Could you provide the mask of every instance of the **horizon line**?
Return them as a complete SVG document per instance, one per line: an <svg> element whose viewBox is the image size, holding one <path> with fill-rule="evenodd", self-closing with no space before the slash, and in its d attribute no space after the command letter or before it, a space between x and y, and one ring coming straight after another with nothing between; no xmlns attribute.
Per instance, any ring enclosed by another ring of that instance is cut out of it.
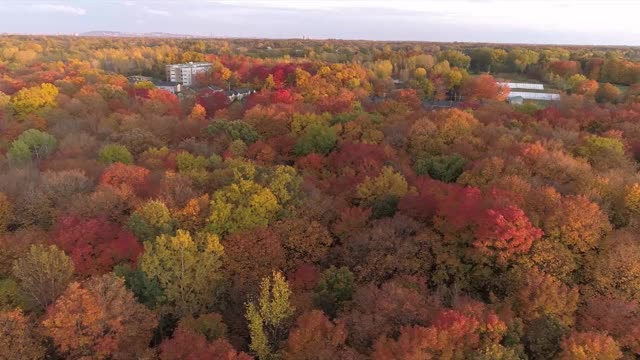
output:
<svg viewBox="0 0 640 360"><path fill-rule="evenodd" d="M462 40L447 41L429 40L408 40L394 39L390 40L355 38L318 38L305 36L301 37L278 37L222 36L182 34L159 31L151 31L139 33L114 30L93 30L77 33L37 33L1 32L0 35L9 36L41 36L64 37L101 38L145 38L168 39L175 38L202 39L217 39L222 40L226 39L243 40L298 40L321 41L362 41L388 43L421 43L444 44L475 44L498 45L539 46L590 47L617 47L640 48L640 45L616 44L588 44L550 43L539 43L533 42L529 43L511 42L468 41ZM86 35L93 32L109 32L122 34L122 36L114 35ZM155 33L169 35L167 36L148 36Z"/></svg>

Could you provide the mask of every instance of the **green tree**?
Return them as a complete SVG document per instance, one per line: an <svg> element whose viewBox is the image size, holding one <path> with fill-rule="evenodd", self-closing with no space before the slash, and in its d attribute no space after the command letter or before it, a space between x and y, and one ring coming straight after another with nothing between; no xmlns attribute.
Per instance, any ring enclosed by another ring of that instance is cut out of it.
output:
<svg viewBox="0 0 640 360"><path fill-rule="evenodd" d="M209 179L209 175L207 168L210 163L205 157L192 155L191 153L184 151L178 154L175 159L177 168L180 173L188 177L197 184L202 185L207 183Z"/></svg>
<svg viewBox="0 0 640 360"><path fill-rule="evenodd" d="M169 234L173 233L176 222L171 216L170 212L166 205L161 201L157 200L150 200L144 204L133 213L129 219L127 226L141 241L152 241L158 236L162 234Z"/></svg>
<svg viewBox="0 0 640 360"><path fill-rule="evenodd" d="M408 183L401 173L395 172L393 168L389 166L385 166L377 177L368 177L358 186L356 190L358 198L368 204L375 202L389 196L396 198L404 197L409 190Z"/></svg>
<svg viewBox="0 0 640 360"><path fill-rule="evenodd" d="M465 69L469 68L471 62L471 58L463 53L459 51L455 50L446 50L441 53L438 57L438 61L448 61L451 66Z"/></svg>
<svg viewBox="0 0 640 360"><path fill-rule="evenodd" d="M428 175L432 178L445 182L455 182L460 175L462 174L466 161L463 157L457 154L449 155L442 155L430 156L426 154L417 159L414 166L417 175Z"/></svg>
<svg viewBox="0 0 640 360"><path fill-rule="evenodd" d="M279 204L286 207L299 203L301 199L301 187L303 180L301 176L297 173L296 169L290 166L282 165L277 165L268 176L268 187L277 199Z"/></svg>
<svg viewBox="0 0 640 360"><path fill-rule="evenodd" d="M278 344L286 334L288 322L295 310L289 301L292 293L284 276L281 272L274 271L270 277L266 277L262 279L258 301L257 303L250 303L246 304L246 317L249 323L249 327L251 339L250 348L258 357L261 360L274 358L273 347Z"/></svg>
<svg viewBox="0 0 640 360"><path fill-rule="evenodd" d="M158 282L162 288L175 314L181 316L206 312L214 303L221 276L220 269L222 262L223 248L217 236L210 234L201 234L194 239L188 232L179 229L175 236L161 235L154 241L148 241L144 243L145 251L140 264L142 270L150 279Z"/></svg>
<svg viewBox="0 0 640 360"><path fill-rule="evenodd" d="M28 145L22 141L16 140L12 142L8 152L8 156L9 160L13 163L20 164L29 162L32 158L32 155Z"/></svg>
<svg viewBox="0 0 640 360"><path fill-rule="evenodd" d="M146 80L145 81L141 81L137 82L134 84L134 88L139 89L153 89L156 87L153 82Z"/></svg>
<svg viewBox="0 0 640 360"><path fill-rule="evenodd" d="M343 306L346 302L351 300L355 289L355 279L353 273L346 267L337 268L332 266L328 269L323 271L317 284L314 290L314 303L328 315L335 317L337 313Z"/></svg>
<svg viewBox="0 0 640 360"><path fill-rule="evenodd" d="M379 219L394 216L397 211L397 207L400 200L398 196L388 195L377 199L370 204L372 212L371 217L373 219Z"/></svg>
<svg viewBox="0 0 640 360"><path fill-rule="evenodd" d="M23 291L22 292L18 285L12 278L9 278L0 280L0 311L10 311L18 308L23 309L28 308L28 300L25 295Z"/></svg>
<svg viewBox="0 0 640 360"><path fill-rule="evenodd" d="M133 292L138 302L143 304L149 308L154 309L165 303L165 298L164 293L157 280L151 280L140 268L134 269L125 264L115 266L113 272L118 276L124 279L126 288Z"/></svg>
<svg viewBox="0 0 640 360"><path fill-rule="evenodd" d="M526 349L533 359L552 359L558 351L560 346L560 342L562 338L568 332L569 328L555 317L550 315L544 315L532 321L527 325L527 329L524 338Z"/></svg>
<svg viewBox="0 0 640 360"><path fill-rule="evenodd" d="M229 136L233 140L241 140L247 144L251 144L259 139L259 135L252 125L239 120L231 121L221 120L217 120L210 125L207 130L212 135L223 133Z"/></svg>
<svg viewBox="0 0 640 360"><path fill-rule="evenodd" d="M18 163L24 163L34 158L38 160L43 159L49 155L56 148L57 141L54 136L36 129L30 129L25 131L15 140L11 144L8 154L9 159L13 162Z"/></svg>
<svg viewBox="0 0 640 360"><path fill-rule="evenodd" d="M37 245L32 245L26 255L13 262L13 274L18 281L20 287L39 309L44 309L50 304L65 290L71 279L74 269L73 263L69 257L61 250L54 245L49 246Z"/></svg>
<svg viewBox="0 0 640 360"><path fill-rule="evenodd" d="M233 157L243 157L247 154L248 146L241 140L235 140L230 143L230 144L227 150L229 154Z"/></svg>
<svg viewBox="0 0 640 360"><path fill-rule="evenodd" d="M572 92L573 93L577 92L576 91L583 82L587 80L587 79L584 75L580 74L575 74L571 76L566 80L566 90L568 90Z"/></svg>
<svg viewBox="0 0 640 360"><path fill-rule="evenodd" d="M622 93L620 89L614 85L608 83L604 83L599 86L595 94L595 98L597 102L603 103L608 102L615 103L619 101L621 97Z"/></svg>
<svg viewBox="0 0 640 360"><path fill-rule="evenodd" d="M206 170L208 163L207 159L202 156L195 156L185 150L176 155L176 165L179 172L184 173L189 173L189 172Z"/></svg>
<svg viewBox="0 0 640 360"><path fill-rule="evenodd" d="M327 154L333 150L337 141L337 136L335 130L329 126L316 124L312 124L305 129L303 134L299 139L294 148L294 153L299 156L314 153L323 154Z"/></svg>
<svg viewBox="0 0 640 360"><path fill-rule="evenodd" d="M510 51L508 55L508 59L513 68L518 71L522 73L531 65L538 63L539 59L539 54L532 50L520 48L515 48Z"/></svg>
<svg viewBox="0 0 640 360"><path fill-rule="evenodd" d="M479 72L491 72L491 68L493 64L493 49L486 47L481 48L477 48L472 50L470 54L470 65L472 70Z"/></svg>
<svg viewBox="0 0 640 360"><path fill-rule="evenodd" d="M229 158L222 162L218 162L211 156L210 161L211 165L217 167L212 173L212 177L221 182L222 184L227 185L244 180L255 180L257 171L255 165L249 161L241 158Z"/></svg>
<svg viewBox="0 0 640 360"><path fill-rule="evenodd" d="M613 138L603 137L595 135L591 135L585 139L583 145L577 148L576 151L577 155L584 157L594 166L601 169L605 169L622 165L626 161L624 145L621 140Z"/></svg>
<svg viewBox="0 0 640 360"><path fill-rule="evenodd" d="M212 232L220 235L224 235L243 230L248 230L260 227L266 227L281 209L281 206L272 191L259 185L252 181L246 180L241 180L237 183L234 183L226 187L215 192L212 196L210 207L212 211L208 219L208 229Z"/></svg>
<svg viewBox="0 0 640 360"><path fill-rule="evenodd" d="M110 144L103 146L99 153L99 160L106 164L110 164L114 163L119 162L126 164L133 164L133 156L125 146L118 144Z"/></svg>
<svg viewBox="0 0 640 360"><path fill-rule="evenodd" d="M318 125L322 126L330 123L332 117L330 113L317 114L313 113L308 113L304 114L294 114L291 121L290 128L291 126L291 131L294 135L298 136L303 133L305 129L312 125Z"/></svg>

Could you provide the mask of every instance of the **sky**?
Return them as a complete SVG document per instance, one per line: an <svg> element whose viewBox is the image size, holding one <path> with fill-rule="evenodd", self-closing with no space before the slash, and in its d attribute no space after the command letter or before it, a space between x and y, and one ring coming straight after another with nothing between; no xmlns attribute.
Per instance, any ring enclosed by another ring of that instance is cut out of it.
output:
<svg viewBox="0 0 640 360"><path fill-rule="evenodd" d="M347 0L14 0L0 0L0 33L59 34L72 34L90 31L161 32L220 37L287 38L394 40L440 41L606 45L640 45L640 27L638 23L640 12L640 0Z"/></svg>

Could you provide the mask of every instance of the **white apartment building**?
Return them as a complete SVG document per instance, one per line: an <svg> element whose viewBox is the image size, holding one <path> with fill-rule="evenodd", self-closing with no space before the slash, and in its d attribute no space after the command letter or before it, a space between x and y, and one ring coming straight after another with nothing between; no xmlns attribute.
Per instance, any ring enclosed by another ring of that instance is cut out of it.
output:
<svg viewBox="0 0 640 360"><path fill-rule="evenodd" d="M186 86L192 85L196 74L206 72L212 67L212 63L198 62L190 62L188 63L180 64L176 64L166 65L166 75L167 81L172 82L176 82Z"/></svg>

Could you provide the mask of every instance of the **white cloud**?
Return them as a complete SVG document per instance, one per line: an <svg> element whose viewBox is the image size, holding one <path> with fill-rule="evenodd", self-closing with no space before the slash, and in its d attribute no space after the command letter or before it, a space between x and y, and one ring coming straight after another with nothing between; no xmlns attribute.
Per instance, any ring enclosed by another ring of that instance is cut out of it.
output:
<svg viewBox="0 0 640 360"><path fill-rule="evenodd" d="M640 30L637 26L637 16L640 12L640 1L634 0L583 1L573 0L403 0L233 0L208 0L209 4L217 4L257 9L301 11L310 13L324 11L342 14L346 11L356 11L364 17L369 16L372 11L392 11L396 13L403 12L418 19L422 16L429 16L428 21L439 23L450 24L491 26L509 31L511 29L524 29L536 31L609 32L633 33L639 34Z"/></svg>
<svg viewBox="0 0 640 360"><path fill-rule="evenodd" d="M165 10L156 9L150 8L145 6L143 9L145 13L149 14L150 15L165 16L169 16L169 12Z"/></svg>
<svg viewBox="0 0 640 360"><path fill-rule="evenodd" d="M131 7L135 5L135 2L131 1L128 1L126 0L121 2L123 6Z"/></svg>
<svg viewBox="0 0 640 360"><path fill-rule="evenodd" d="M228 5L252 7L257 8L290 9L301 10L332 10L341 7L346 4L346 6L353 6L354 1L346 1L342 2L333 0L321 1L297 1L275 0L271 1L249 0L213 0L210 2Z"/></svg>
<svg viewBox="0 0 640 360"><path fill-rule="evenodd" d="M75 15L86 15L86 10L82 8L70 6L71 5L55 4L50 4L44 3L46 4L33 4L30 8L36 11L51 12L63 13Z"/></svg>

